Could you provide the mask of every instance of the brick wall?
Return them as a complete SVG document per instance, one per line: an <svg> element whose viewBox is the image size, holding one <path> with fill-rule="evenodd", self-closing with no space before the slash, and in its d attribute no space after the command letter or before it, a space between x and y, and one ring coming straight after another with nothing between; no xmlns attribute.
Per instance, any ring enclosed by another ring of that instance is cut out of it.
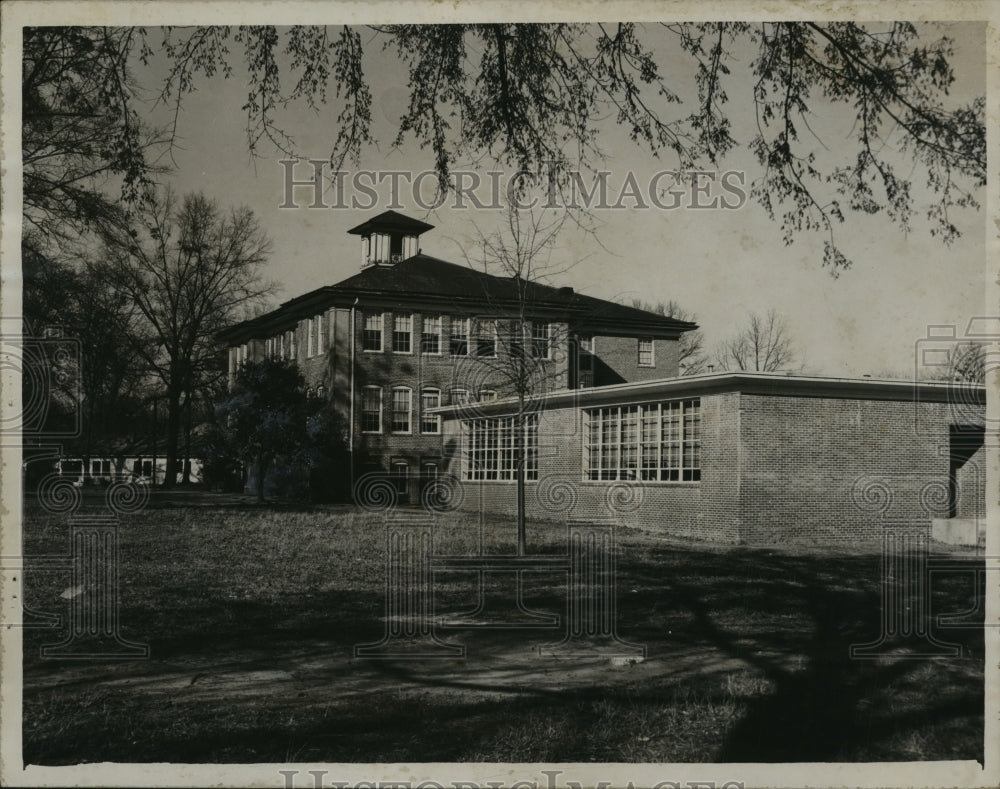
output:
<svg viewBox="0 0 1000 789"><path fill-rule="evenodd" d="M742 471L740 483L741 541L758 544L800 540L832 541L879 538L887 521L929 529L931 517L941 517L941 496L947 490L948 460L941 450L948 445L948 408L945 404L853 399L751 395L742 394L740 407ZM916 432L914 407L920 408L921 425L940 425L940 439ZM889 491L892 500L885 499L883 491Z"/></svg>
<svg viewBox="0 0 1000 789"><path fill-rule="evenodd" d="M737 394L702 397L702 482L696 482L591 481L582 479L582 414L579 408L548 409L539 416L539 480L526 483L527 517L551 520L612 518L623 525L660 531L673 536L729 542L738 541L736 460L730 449L738 427ZM516 482L475 481L462 483L463 509L491 513L516 513ZM460 446L459 421L450 419L445 425L445 442L449 448L448 473L461 477L461 461L456 449Z"/></svg>
<svg viewBox="0 0 1000 789"><path fill-rule="evenodd" d="M614 517L623 524L662 531L665 535L733 543L832 542L879 539L887 522L924 529L947 508L949 407L945 404L882 400L765 395L730 392L701 396L702 425L701 479L698 483L604 482L582 480L581 409L568 407L547 411L540 417L539 481L527 483L528 518L571 519ZM464 510L513 513L517 505L514 482L463 482ZM983 489L975 474L982 459L982 449L959 472L959 512L982 505ZM444 428L448 471L460 477L458 421L449 419ZM923 427L937 425L940 440L915 428L915 415ZM889 490L891 502L882 495Z"/></svg>
<svg viewBox="0 0 1000 789"><path fill-rule="evenodd" d="M594 385L598 386L678 376L678 359L677 340L654 339L654 367L640 366L638 362L638 342L637 338L597 336L594 343Z"/></svg>

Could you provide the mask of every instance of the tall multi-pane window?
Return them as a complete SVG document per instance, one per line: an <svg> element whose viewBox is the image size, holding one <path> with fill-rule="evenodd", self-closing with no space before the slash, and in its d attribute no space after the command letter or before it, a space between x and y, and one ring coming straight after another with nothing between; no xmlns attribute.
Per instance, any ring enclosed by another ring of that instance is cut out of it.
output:
<svg viewBox="0 0 1000 789"><path fill-rule="evenodd" d="M324 324L324 314L320 313L314 318L316 335L315 346L316 355L326 352Z"/></svg>
<svg viewBox="0 0 1000 789"><path fill-rule="evenodd" d="M534 358L547 359L550 357L550 343L551 335L550 324L536 321L532 323L532 354Z"/></svg>
<svg viewBox="0 0 1000 789"><path fill-rule="evenodd" d="M424 389L421 394L421 433L428 434L436 434L440 433L441 425L441 417L437 415L426 413L431 409L441 406L441 392L437 389Z"/></svg>
<svg viewBox="0 0 1000 789"><path fill-rule="evenodd" d="M496 357L496 331L495 327L491 321L477 321L476 326L476 355L482 357Z"/></svg>
<svg viewBox="0 0 1000 789"><path fill-rule="evenodd" d="M373 313L365 313L363 318L362 347L364 351L382 351L382 339L383 317L382 313Z"/></svg>
<svg viewBox="0 0 1000 789"><path fill-rule="evenodd" d="M514 320L505 326L507 351L508 355L513 358L522 358L524 353L525 326L519 320Z"/></svg>
<svg viewBox="0 0 1000 789"><path fill-rule="evenodd" d="M450 389L450 405L466 405L469 401L468 391L465 389L459 388Z"/></svg>
<svg viewBox="0 0 1000 789"><path fill-rule="evenodd" d="M638 340L638 362L639 366L645 366L650 367L654 366L654 346L652 338L643 338Z"/></svg>
<svg viewBox="0 0 1000 789"><path fill-rule="evenodd" d="M315 318L309 318L305 320L307 348L306 352L307 358L314 356L314 346Z"/></svg>
<svg viewBox="0 0 1000 789"><path fill-rule="evenodd" d="M361 419L361 431L367 433L381 433L382 413L382 388L375 386L365 386L362 390Z"/></svg>
<svg viewBox="0 0 1000 789"><path fill-rule="evenodd" d="M439 354L441 349L441 316L425 315L422 319L421 348L421 352L427 354Z"/></svg>
<svg viewBox="0 0 1000 789"><path fill-rule="evenodd" d="M700 400L688 400L590 409L585 412L584 476L588 479L598 480L698 481L700 477Z"/></svg>
<svg viewBox="0 0 1000 789"><path fill-rule="evenodd" d="M412 315L408 314L395 314L393 322L392 351L398 353L410 353L412 346L411 340L412 336Z"/></svg>
<svg viewBox="0 0 1000 789"><path fill-rule="evenodd" d="M410 389L405 387L397 387L392 390L392 412L390 430L395 433L409 433L411 430L411 417L412 393Z"/></svg>
<svg viewBox="0 0 1000 789"><path fill-rule="evenodd" d="M468 356L470 322L469 318L453 317L450 322L450 353L454 356Z"/></svg>
<svg viewBox="0 0 1000 789"><path fill-rule="evenodd" d="M509 481L517 479L517 418L513 416L468 420L462 423L463 446L462 451L462 475L464 480ZM537 414L524 417L522 446L526 480L538 480L537 453Z"/></svg>

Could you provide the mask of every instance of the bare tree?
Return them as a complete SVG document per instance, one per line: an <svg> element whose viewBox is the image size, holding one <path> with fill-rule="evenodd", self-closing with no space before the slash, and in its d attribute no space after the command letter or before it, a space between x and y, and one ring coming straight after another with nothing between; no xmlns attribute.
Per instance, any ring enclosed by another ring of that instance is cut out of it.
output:
<svg viewBox="0 0 1000 789"><path fill-rule="evenodd" d="M478 317L474 333L488 338L483 349L474 347L470 350L476 355L474 367L501 392L517 400L514 416L514 458L516 478L518 553L527 553L525 488L527 461L525 449L526 436L538 405L536 398L552 387L561 367L552 359L557 348L567 355L568 325L557 321L552 302L553 289L545 282L569 269L552 260L557 238L569 216L564 212L547 212L510 207L505 210L503 226L492 232L479 231L478 261L469 261L471 265L481 267L490 277L484 281L484 296L490 308L488 314Z"/></svg>
<svg viewBox="0 0 1000 789"><path fill-rule="evenodd" d="M925 380L979 383L984 383L985 379L987 356L986 347L983 343L972 341L956 343L949 356L948 364L925 371Z"/></svg>
<svg viewBox="0 0 1000 789"><path fill-rule="evenodd" d="M743 370L769 372L785 369L794 362L794 353L784 319L773 309L769 309L764 316L754 313L750 314L745 328L719 345L716 351L716 361L722 370Z"/></svg>
<svg viewBox="0 0 1000 789"><path fill-rule="evenodd" d="M707 371L709 364L709 360L704 347L704 336L701 330L683 332L678 342L678 367L680 376L688 376L701 374ZM696 316L682 307L678 302L672 299L666 302L658 302L654 304L635 297L632 301L632 306L649 312L684 321L696 322Z"/></svg>
<svg viewBox="0 0 1000 789"><path fill-rule="evenodd" d="M163 384L167 403L166 461L168 471L164 485L173 486L178 456L178 441L184 407L203 382L205 371L217 368L218 350L214 334L239 317L242 310L273 293L276 286L261 279L260 270L270 250L270 243L252 212L244 207L223 211L216 202L200 194L186 195L180 203L169 190L161 199L147 202L135 229L108 246L108 269L112 285L131 298L152 329L155 340L137 345L136 350Z"/></svg>

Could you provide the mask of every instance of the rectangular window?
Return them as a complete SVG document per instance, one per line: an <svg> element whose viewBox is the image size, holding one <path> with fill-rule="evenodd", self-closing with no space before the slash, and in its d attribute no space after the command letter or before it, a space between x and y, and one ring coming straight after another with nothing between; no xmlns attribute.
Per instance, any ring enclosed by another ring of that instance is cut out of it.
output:
<svg viewBox="0 0 1000 789"><path fill-rule="evenodd" d="M517 468L518 442L522 448L526 480L538 480L537 455L537 415L526 416L523 426L523 438L519 443L516 439L517 435L516 417L512 416L463 421L462 476L464 480L511 481L517 479Z"/></svg>
<svg viewBox="0 0 1000 789"><path fill-rule="evenodd" d="M584 446L584 478L592 480L700 481L700 399L689 400L591 409L585 411Z"/></svg>
<svg viewBox="0 0 1000 789"><path fill-rule="evenodd" d="M494 325L489 321L477 322L476 329L476 355L482 357L496 357L496 333Z"/></svg>
<svg viewBox="0 0 1000 789"><path fill-rule="evenodd" d="M468 355L469 329L470 323L468 318L451 317L451 322L450 337L450 353L454 356L464 356Z"/></svg>
<svg viewBox="0 0 1000 789"><path fill-rule="evenodd" d="M644 367L651 367L655 365L654 352L654 344L651 338L638 339L638 365Z"/></svg>
<svg viewBox="0 0 1000 789"><path fill-rule="evenodd" d="M533 322L532 327L532 354L535 359L546 359L550 358L550 324L542 322Z"/></svg>
<svg viewBox="0 0 1000 789"><path fill-rule="evenodd" d="M457 388L450 391L450 405L465 405L469 403L468 390Z"/></svg>
<svg viewBox="0 0 1000 789"><path fill-rule="evenodd" d="M484 403L496 401L497 397L497 392L493 390L484 390L479 391L479 400Z"/></svg>
<svg viewBox="0 0 1000 789"><path fill-rule="evenodd" d="M421 346L421 352L427 354L439 354L441 342L441 316L430 316L424 315L422 321Z"/></svg>
<svg viewBox="0 0 1000 789"><path fill-rule="evenodd" d="M361 426L361 431L365 433L381 433L382 427L382 392L381 387L373 386L365 386L362 391Z"/></svg>
<svg viewBox="0 0 1000 789"><path fill-rule="evenodd" d="M579 351L592 354L594 347L594 338L590 335L581 335L579 339Z"/></svg>
<svg viewBox="0 0 1000 789"><path fill-rule="evenodd" d="M362 347L364 351L383 351L382 340L383 316L381 313L366 313L363 318Z"/></svg>
<svg viewBox="0 0 1000 789"><path fill-rule="evenodd" d="M425 389L421 395L421 433L428 434L439 434L441 427L441 419L439 415L427 414L427 410L441 406L441 395L440 390L434 389Z"/></svg>
<svg viewBox="0 0 1000 789"><path fill-rule="evenodd" d="M394 315L392 348L394 353L411 353L412 322L412 315L403 315L398 314Z"/></svg>
<svg viewBox="0 0 1000 789"><path fill-rule="evenodd" d="M317 355L323 354L326 351L324 325L324 316L322 312L314 318L315 324L316 337L315 344L315 350Z"/></svg>
<svg viewBox="0 0 1000 789"><path fill-rule="evenodd" d="M410 433L412 392L409 388L401 387L397 387L392 390L392 409L391 432L396 433Z"/></svg>
<svg viewBox="0 0 1000 789"><path fill-rule="evenodd" d="M314 318L308 318L305 322L307 345L307 350L306 354L307 358L314 356L314 342L315 320Z"/></svg>

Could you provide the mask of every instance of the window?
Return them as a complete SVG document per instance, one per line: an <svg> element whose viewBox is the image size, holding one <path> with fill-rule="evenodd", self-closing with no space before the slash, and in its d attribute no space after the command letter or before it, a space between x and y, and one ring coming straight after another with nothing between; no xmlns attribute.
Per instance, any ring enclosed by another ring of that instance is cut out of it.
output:
<svg viewBox="0 0 1000 789"><path fill-rule="evenodd" d="M700 400L687 400L585 410L584 447L584 478L594 480L699 481L700 477Z"/></svg>
<svg viewBox="0 0 1000 789"><path fill-rule="evenodd" d="M638 340L638 366L649 367L654 366L654 347L652 338L644 338Z"/></svg>
<svg viewBox="0 0 1000 789"><path fill-rule="evenodd" d="M464 480L512 481L517 479L516 416L468 420L462 423L463 441L462 464L462 475ZM525 480L538 480L537 455L537 415L529 415L525 420L522 446L524 452Z"/></svg>
<svg viewBox="0 0 1000 789"><path fill-rule="evenodd" d="M361 431L365 433L381 433L382 411L382 391L380 387L374 386L365 386L362 391L362 418Z"/></svg>
<svg viewBox="0 0 1000 789"><path fill-rule="evenodd" d="M523 358L524 348L525 327L520 321L514 320L509 323L505 328L507 344L507 350L510 357L516 359Z"/></svg>
<svg viewBox="0 0 1000 789"><path fill-rule="evenodd" d="M441 316L424 316L422 320L421 352L427 354L439 354L441 342Z"/></svg>
<svg viewBox="0 0 1000 789"><path fill-rule="evenodd" d="M490 321L484 322L477 322L476 343L476 355L482 357L496 357L496 335L495 328Z"/></svg>
<svg viewBox="0 0 1000 789"><path fill-rule="evenodd" d="M405 387L397 387L392 390L392 413L390 429L394 433L410 433L412 393L410 389Z"/></svg>
<svg viewBox="0 0 1000 789"><path fill-rule="evenodd" d="M314 335L315 325L314 327L315 319L313 318L308 318L305 323L306 327L307 350L306 354L308 358L314 356Z"/></svg>
<svg viewBox="0 0 1000 789"><path fill-rule="evenodd" d="M316 342L315 350L317 355L324 353L326 351L324 327L324 317L323 312L314 317L316 337L315 344Z"/></svg>
<svg viewBox="0 0 1000 789"><path fill-rule="evenodd" d="M533 322L532 327L532 354L535 359L546 359L550 358L550 324L543 322Z"/></svg>
<svg viewBox="0 0 1000 789"><path fill-rule="evenodd" d="M392 347L393 353L411 353L412 322L412 315L402 315L398 314L394 316Z"/></svg>
<svg viewBox="0 0 1000 789"><path fill-rule="evenodd" d="M292 329L285 332L283 344L283 357L287 360L296 360L296 331Z"/></svg>
<svg viewBox="0 0 1000 789"><path fill-rule="evenodd" d="M468 318L463 318L451 317L450 350L451 355L458 356L464 356L468 355L468 350L469 330L470 322Z"/></svg>
<svg viewBox="0 0 1000 789"><path fill-rule="evenodd" d="M466 405L469 401L467 389L455 388L450 391L450 405Z"/></svg>
<svg viewBox="0 0 1000 789"><path fill-rule="evenodd" d="M362 337L362 347L364 351L382 351L382 339L383 317L382 313L366 313L364 317Z"/></svg>
<svg viewBox="0 0 1000 789"><path fill-rule="evenodd" d="M421 395L421 423L420 432L426 434L439 434L441 427L441 419L439 415L428 414L427 410L439 407L441 404L441 394L439 389L424 389Z"/></svg>
<svg viewBox="0 0 1000 789"><path fill-rule="evenodd" d="M592 335L581 335L579 338L579 351L593 354L594 350L594 339Z"/></svg>
<svg viewBox="0 0 1000 789"><path fill-rule="evenodd" d="M494 402L497 398L497 392L493 390L480 390L479 394L479 398L480 402Z"/></svg>

